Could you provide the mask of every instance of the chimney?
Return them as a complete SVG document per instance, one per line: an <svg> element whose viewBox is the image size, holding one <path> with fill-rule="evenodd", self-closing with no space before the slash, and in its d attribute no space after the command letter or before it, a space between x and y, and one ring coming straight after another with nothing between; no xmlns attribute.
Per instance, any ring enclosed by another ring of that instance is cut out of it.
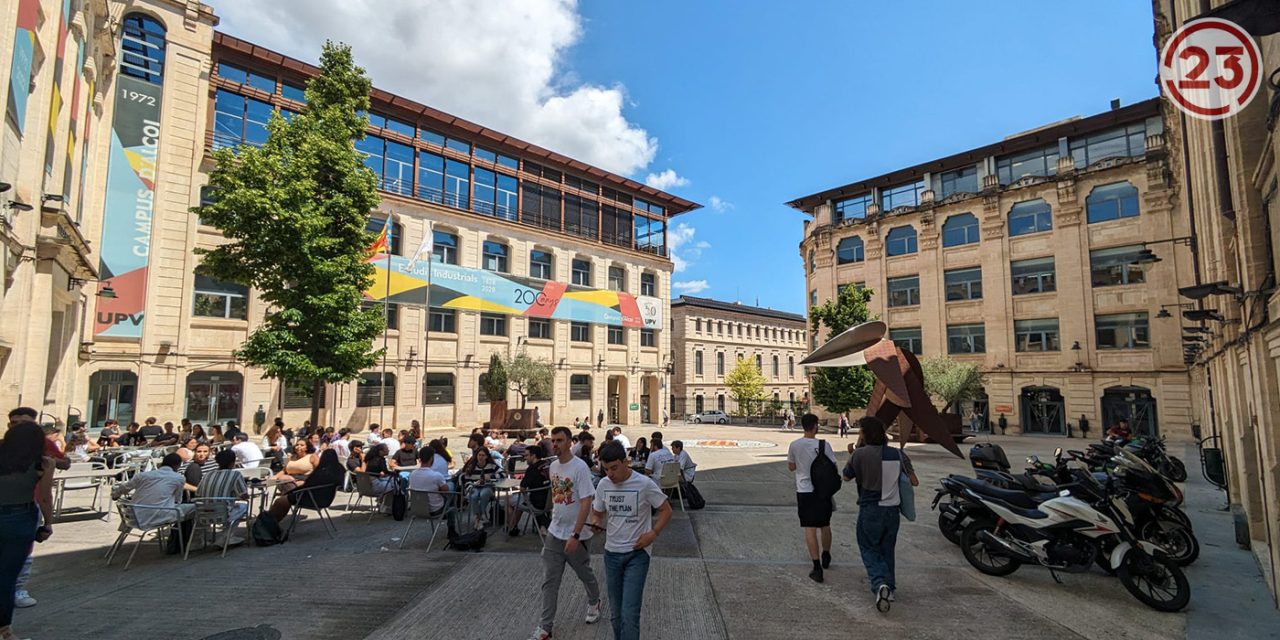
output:
<svg viewBox="0 0 1280 640"><path fill-rule="evenodd" d="M1121 107L1121 102L1119 98L1113 98L1110 103L1110 110L1117 110Z"/></svg>

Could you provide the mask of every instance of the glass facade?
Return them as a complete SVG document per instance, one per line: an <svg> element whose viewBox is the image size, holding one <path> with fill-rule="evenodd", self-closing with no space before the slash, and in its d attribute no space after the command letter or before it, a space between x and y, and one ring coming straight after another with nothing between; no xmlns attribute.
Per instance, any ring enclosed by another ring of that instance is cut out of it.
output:
<svg viewBox="0 0 1280 640"><path fill-rule="evenodd" d="M1085 138L1071 140L1069 147L1076 168L1081 169L1100 160L1111 157L1139 157L1145 154L1146 124L1139 122L1092 135Z"/></svg>
<svg viewBox="0 0 1280 640"><path fill-rule="evenodd" d="M997 158L997 175L1001 185L1008 185L1025 176L1051 176L1056 175L1057 161L1059 156L1057 144L1047 147L1009 156Z"/></svg>
<svg viewBox="0 0 1280 640"><path fill-rule="evenodd" d="M881 190L881 208L882 212L888 212L896 208L906 206L910 207L919 206L921 195L926 188L923 179L915 182Z"/></svg>
<svg viewBox="0 0 1280 640"><path fill-rule="evenodd" d="M941 185L941 193L940 198L945 198L956 193L976 193L980 191L980 185L978 179L976 167L972 166L942 173L940 177Z"/></svg>
<svg viewBox="0 0 1280 640"><path fill-rule="evenodd" d="M835 222L839 222L843 220L856 220L865 218L867 208L873 201L871 193L867 193L859 196L838 201L833 204L833 218Z"/></svg>

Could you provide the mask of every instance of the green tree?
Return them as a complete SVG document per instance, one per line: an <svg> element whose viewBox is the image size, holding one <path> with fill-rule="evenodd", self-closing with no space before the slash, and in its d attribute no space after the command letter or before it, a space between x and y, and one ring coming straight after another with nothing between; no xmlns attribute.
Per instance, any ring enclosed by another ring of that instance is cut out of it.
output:
<svg viewBox="0 0 1280 640"><path fill-rule="evenodd" d="M926 389L930 395L942 400L945 404L943 412L954 410L958 414L962 404L975 398L982 389L981 373L975 364L958 362L945 355L939 355L925 359L921 364Z"/></svg>
<svg viewBox="0 0 1280 640"><path fill-rule="evenodd" d="M739 357L735 366L725 378L725 383L739 409L739 413L743 415L749 415L753 413L765 396L764 388L765 378L754 362Z"/></svg>
<svg viewBox="0 0 1280 640"><path fill-rule="evenodd" d="M504 362L509 387L520 396L520 408L524 409L529 398L545 397L550 395L553 388L555 372L555 365L548 360L532 358L522 351Z"/></svg>
<svg viewBox="0 0 1280 640"><path fill-rule="evenodd" d="M875 382L874 375L865 367L818 367L810 370L813 402L834 413L843 413L852 409L867 407ZM822 328L827 328L827 337L833 337L854 326L875 319L867 305L873 290L843 287L836 298L811 308L810 313L811 330L816 336Z"/></svg>
<svg viewBox="0 0 1280 640"><path fill-rule="evenodd" d="M496 401L505 400L508 381L506 366L502 357L496 353L492 353L490 360L489 369L484 380L484 386L487 398Z"/></svg>
<svg viewBox="0 0 1280 640"><path fill-rule="evenodd" d="M262 369L266 378L313 382L311 423L319 423L319 390L324 382L348 382L376 364L383 351L373 348L373 339L386 329L382 308L362 309L363 292L372 285L373 267L366 262L374 236L366 231L371 211L378 206L377 180L353 145L364 136L371 84L363 69L354 65L350 46L326 42L320 60L321 72L306 85L307 108L288 120L272 114L266 142L258 149L249 145L215 151L209 183L212 202L192 209L204 223L217 227L229 242L211 250L196 249L203 258L200 270L209 276L255 288L268 307L262 322L234 354L239 361Z"/></svg>

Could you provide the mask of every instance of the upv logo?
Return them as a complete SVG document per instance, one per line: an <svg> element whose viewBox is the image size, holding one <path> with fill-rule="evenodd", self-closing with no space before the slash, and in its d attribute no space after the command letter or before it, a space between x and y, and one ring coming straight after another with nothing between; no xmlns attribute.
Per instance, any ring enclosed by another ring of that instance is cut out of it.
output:
<svg viewBox="0 0 1280 640"><path fill-rule="evenodd" d="M1206 120L1217 120L1234 115L1244 109L1258 92L1261 76L1261 58L1257 44L1245 30L1235 23L1217 18L1205 18L1186 23L1171 36L1161 52L1159 69L1161 85L1168 98L1183 111L1193 117Z"/></svg>

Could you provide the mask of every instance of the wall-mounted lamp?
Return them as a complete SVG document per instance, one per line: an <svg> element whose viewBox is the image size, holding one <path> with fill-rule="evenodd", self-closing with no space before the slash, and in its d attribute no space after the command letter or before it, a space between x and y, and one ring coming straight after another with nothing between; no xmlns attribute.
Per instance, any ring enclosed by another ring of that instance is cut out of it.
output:
<svg viewBox="0 0 1280 640"><path fill-rule="evenodd" d="M116 292L110 285L108 280L82 279L73 277L68 279L67 290L72 291L77 289L90 282L98 282L107 284L97 292L95 296L107 299L114 299L118 297Z"/></svg>
<svg viewBox="0 0 1280 640"><path fill-rule="evenodd" d="M1170 308L1190 308L1196 306L1190 303L1175 303L1171 304L1161 305L1160 310L1155 317L1159 319L1165 319L1173 317L1172 314L1167 310Z"/></svg>
<svg viewBox="0 0 1280 640"><path fill-rule="evenodd" d="M605 362L603 357L600 357L596 365L596 371L603 371L605 367Z"/></svg>
<svg viewBox="0 0 1280 640"><path fill-rule="evenodd" d="M415 346L410 346L407 356L405 365L407 369L413 369L414 361L417 356L417 351Z"/></svg>
<svg viewBox="0 0 1280 640"><path fill-rule="evenodd" d="M12 184L5 182L0 182L0 193L4 193L8 191L12 188Z"/></svg>
<svg viewBox="0 0 1280 640"><path fill-rule="evenodd" d="M3 209L21 212L31 211L33 209L32 205L27 204L16 200L12 200L0 205Z"/></svg>

